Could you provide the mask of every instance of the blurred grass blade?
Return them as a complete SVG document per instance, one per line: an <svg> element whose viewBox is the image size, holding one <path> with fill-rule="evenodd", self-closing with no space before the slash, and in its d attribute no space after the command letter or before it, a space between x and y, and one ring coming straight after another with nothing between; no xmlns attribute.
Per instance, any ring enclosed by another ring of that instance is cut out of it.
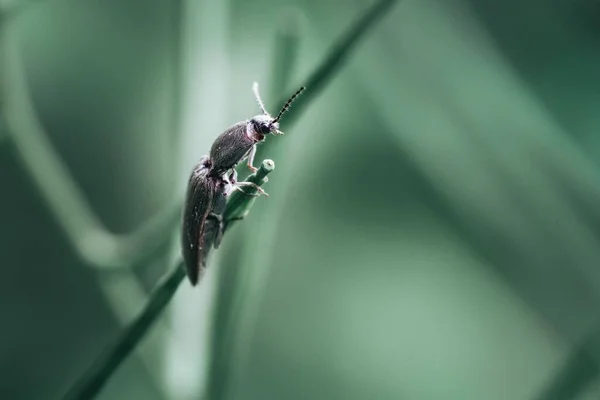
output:
<svg viewBox="0 0 600 400"><path fill-rule="evenodd" d="M124 319L128 321L136 314L131 312L131 308L137 308L142 306L146 300L147 294L135 275L127 269L123 269L118 276L101 276L99 282L102 293L118 319ZM7 109L3 107L15 98L7 97L12 94L7 92L7 86L20 83L7 81L11 79L11 68L21 68L21 66L12 64L15 60L10 57L16 55L10 53L14 44L10 39L14 40L8 33L8 21L0 15L0 136L0 140L9 139L5 119ZM159 377L157 366L150 365L156 360L157 349L156 344L165 333L167 326L161 326L151 343L139 349L141 358L147 367L150 374L155 377ZM119 288L127 287L127 293L117 290L117 284ZM73 203L67 202L64 210L57 212L61 213ZM146 245L150 244L148 240L141 239L141 242ZM132 239L125 238L122 243L129 243ZM84 260L88 259L85 254L80 254ZM52 165L57 165L61 168L57 162L51 162ZM155 256L154 252L150 252L149 257ZM127 244L128 248L138 247ZM38 168L45 168L46 166L39 165ZM96 261L101 260L96 257ZM42 140L46 139L45 135Z"/></svg>
<svg viewBox="0 0 600 400"><path fill-rule="evenodd" d="M178 199L174 199L160 212L135 231L129 234L117 235L110 232L104 227L52 144L37 117L35 108L30 98L28 86L21 63L15 35L12 34L12 29L4 22L2 26L0 72L2 113L5 120L5 131L15 148L22 164L42 195L44 200L80 258L89 265L98 268L124 268L140 261L141 257L169 240L168 232L177 224L180 212Z"/></svg>
<svg viewBox="0 0 600 400"><path fill-rule="evenodd" d="M130 325L121 332L115 343L108 347L79 379L63 398L65 400L79 400L90 399L94 397L131 352L135 349L168 304L186 275L185 269L179 257L174 268L160 281L152 293L146 306ZM248 211L256 198L239 192L234 192L229 199L225 213L225 221L226 227L243 217ZM261 185L267 181L266 176L274 170L274 163L270 160L264 160L257 173L248 178L248 181Z"/></svg>
<svg viewBox="0 0 600 400"><path fill-rule="evenodd" d="M580 398L586 390L590 388L597 379L600 373L600 330L597 330L585 340L570 354L565 363L550 382L547 387L535 400L574 400Z"/></svg>

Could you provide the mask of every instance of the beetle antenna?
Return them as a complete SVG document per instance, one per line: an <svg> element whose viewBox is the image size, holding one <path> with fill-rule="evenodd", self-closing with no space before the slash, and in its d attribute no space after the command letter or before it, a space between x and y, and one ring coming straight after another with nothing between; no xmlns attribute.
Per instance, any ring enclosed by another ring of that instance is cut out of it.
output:
<svg viewBox="0 0 600 400"><path fill-rule="evenodd" d="M288 111L293 101L295 101L298 96L306 89L303 85L302 87L295 92L287 101L279 113L275 118L273 122L278 122L281 117L284 113Z"/></svg>
<svg viewBox="0 0 600 400"><path fill-rule="evenodd" d="M257 82L254 82L252 88L255 98L261 110L265 115L269 115L269 114L266 110L263 102L260 96Z"/></svg>

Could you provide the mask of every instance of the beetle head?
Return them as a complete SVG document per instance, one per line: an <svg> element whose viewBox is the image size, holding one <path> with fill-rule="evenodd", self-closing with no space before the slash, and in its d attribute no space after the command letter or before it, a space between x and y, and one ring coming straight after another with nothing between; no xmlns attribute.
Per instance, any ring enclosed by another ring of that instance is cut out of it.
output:
<svg viewBox="0 0 600 400"><path fill-rule="evenodd" d="M254 81L253 87L253 91L256 99L263 114L253 117L250 121L253 125L255 131L265 135L270 133L278 135L284 134L279 129L279 121L281 117L289 108L292 102L306 89L302 86L295 94L290 97L276 117L274 118L267 112L258 90L258 83Z"/></svg>
<svg viewBox="0 0 600 400"><path fill-rule="evenodd" d="M275 134L283 134L283 132L279 131L279 124L274 118L267 114L259 115L252 118L250 121L254 130L259 133L265 135L270 133Z"/></svg>

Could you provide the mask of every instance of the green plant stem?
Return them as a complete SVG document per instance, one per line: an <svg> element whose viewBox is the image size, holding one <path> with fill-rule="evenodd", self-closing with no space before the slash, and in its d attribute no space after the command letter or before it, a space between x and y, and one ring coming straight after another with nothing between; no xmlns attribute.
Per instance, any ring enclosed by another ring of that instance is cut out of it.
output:
<svg viewBox="0 0 600 400"><path fill-rule="evenodd" d="M147 304L140 314L121 333L115 342L106 349L76 382L63 398L65 400L84 400L93 398L127 357L137 346L168 304L186 275L182 260L178 259L174 267L158 284L150 296ZM233 192L229 200L224 216L226 227L230 227L232 223L241 219L246 215L256 198L240 192ZM270 160L264 160L256 174L251 175L247 180L260 186L267 182L267 175L274 170L274 163ZM255 193L256 189L245 187L245 192L249 194Z"/></svg>
<svg viewBox="0 0 600 400"><path fill-rule="evenodd" d="M244 218L248 213L256 198L257 189L252 187L244 187L245 194L239 191L232 193L228 202L226 210L224 214L224 232L237 221ZM258 171L247 178L246 182L251 182L259 186L261 186L268 181L267 175L273 171L275 167L274 161L268 159L263 161Z"/></svg>

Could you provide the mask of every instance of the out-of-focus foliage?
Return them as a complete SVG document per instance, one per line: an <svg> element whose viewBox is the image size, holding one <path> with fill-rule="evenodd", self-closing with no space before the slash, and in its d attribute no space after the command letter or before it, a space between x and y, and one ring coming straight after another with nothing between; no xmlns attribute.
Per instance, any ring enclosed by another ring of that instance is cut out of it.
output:
<svg viewBox="0 0 600 400"><path fill-rule="evenodd" d="M600 297L600 140L600 78L600 3L593 1L403 0L372 30L333 80L290 130L282 120L283 137L271 137L257 159L272 158L278 166L266 188L271 197L258 199L247 219L229 233L214 257L205 280L197 288L181 287L162 322L110 381L99 398L194 399L218 380L216 399L536 399L596 398L600 348L596 343ZM258 113L250 89L253 79L261 82L269 110L295 89L325 55L331 43L372 3L364 1L103 1L46 0L33 2L1 23L17 43L32 102L44 133L103 225L112 233L131 233L182 196L190 168L225 127ZM108 272L83 262L19 151L14 132L0 132L0 236L1 276L0 392L5 399L57 399L142 306L145 294L167 267L175 248L164 245L152 250L152 260ZM287 77L272 72L274 55L295 60ZM168 228L163 235L175 238L178 230ZM0 67L7 61L0 45ZM286 54L277 43L293 46Z"/></svg>

